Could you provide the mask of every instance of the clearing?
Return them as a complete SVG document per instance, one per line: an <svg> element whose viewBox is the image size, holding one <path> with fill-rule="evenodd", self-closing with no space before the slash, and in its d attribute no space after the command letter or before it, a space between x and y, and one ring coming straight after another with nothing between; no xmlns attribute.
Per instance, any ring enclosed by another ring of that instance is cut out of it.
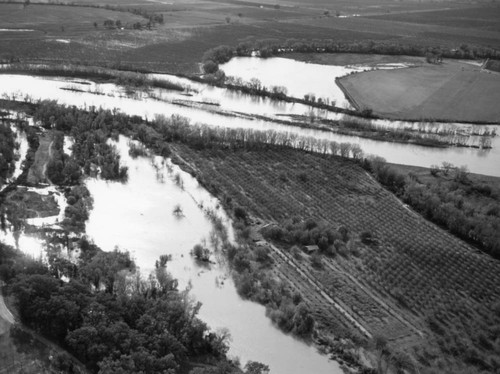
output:
<svg viewBox="0 0 500 374"><path fill-rule="evenodd" d="M46 134L42 134L39 138L40 141L39 146L35 154L34 162L29 171L27 181L31 184L48 183L46 172L47 165L50 160L51 149L52 141L51 136Z"/></svg>
<svg viewBox="0 0 500 374"><path fill-rule="evenodd" d="M415 67L392 70L380 70L360 73L341 78L338 82L356 107L361 110L370 109L377 115L393 119L457 121L470 122L492 122L496 123L500 121L500 108L498 104L500 100L500 75L483 69L479 66L464 62L447 60L441 64L427 64Z"/></svg>

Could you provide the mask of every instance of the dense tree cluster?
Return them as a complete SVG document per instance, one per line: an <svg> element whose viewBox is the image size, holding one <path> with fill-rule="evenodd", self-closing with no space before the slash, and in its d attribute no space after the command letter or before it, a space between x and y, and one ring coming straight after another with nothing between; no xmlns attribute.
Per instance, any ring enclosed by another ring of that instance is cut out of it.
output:
<svg viewBox="0 0 500 374"><path fill-rule="evenodd" d="M0 126L0 186L3 179L5 179L10 176L14 169L15 163L15 150L16 148L15 135L8 124L2 123Z"/></svg>
<svg viewBox="0 0 500 374"><path fill-rule="evenodd" d="M93 201L89 191L84 185L78 185L67 189L65 195L67 203L64 214L64 220L62 224L65 229L69 231L76 231L74 232L84 231L85 227L85 223L89 217L89 212L92 206Z"/></svg>
<svg viewBox="0 0 500 374"><path fill-rule="evenodd" d="M266 248L260 247L244 247L238 248L234 247L230 247L227 252L228 258L232 267L235 271L234 278L236 287L238 292L241 296L258 302L266 306L266 310L268 315L277 326L284 331L306 339L310 338L314 328L314 320L310 310L304 302L299 294L294 292L286 285L282 282L278 280L266 269L272 261Z"/></svg>
<svg viewBox="0 0 500 374"><path fill-rule="evenodd" d="M120 165L120 157L115 147L109 144L108 140L114 129L126 126L119 126L122 122L126 123L127 116L121 118L119 114L100 109L92 108L88 111L83 111L73 107L62 106L53 101L42 101L34 112L34 119L41 122L42 126L69 133L73 136L75 142L71 158L63 154L63 145L64 139L62 134L56 134L53 145L53 156L48 166L48 176L55 184L73 184L77 182L82 168L87 175L91 174L92 169L100 169L102 178L110 180L124 180L127 176L127 168Z"/></svg>
<svg viewBox="0 0 500 374"><path fill-rule="evenodd" d="M479 58L500 58L500 51L489 47L470 46L466 44L462 44L457 48L442 46L438 47L431 47L413 44L402 44L393 42L381 41L345 42L330 40L319 40L321 39L309 40L289 39L285 41L274 39L262 39L264 40L248 41L242 42L235 47L222 46L216 47L206 52L203 59L204 61L211 60L218 64L226 62L233 56L249 56L254 52L258 51L261 57L269 57L285 53L293 52L306 53L351 53L418 56L424 57L429 54L437 57L435 58L454 58L461 59L466 58L470 59Z"/></svg>
<svg viewBox="0 0 500 374"><path fill-rule="evenodd" d="M177 283L166 270L166 261L158 261L155 273L146 280L133 273L134 265L128 254L117 251L103 252L83 238L80 243L81 251L81 262L74 277L65 282L55 277L51 267L25 257L11 248L0 243L0 275L8 284L8 289L15 297L22 322L44 336L59 344L79 359L94 373L176 373L193 357L208 356L210 364L224 360L228 342L209 330L205 324L196 317L201 304L192 302L187 292L177 291Z"/></svg>
<svg viewBox="0 0 500 374"><path fill-rule="evenodd" d="M64 136L62 132L56 132L53 137L53 140L51 148L51 157L46 169L47 175L51 182L58 185L74 185L78 183L82 174L80 166L77 163L75 159L65 154L63 149L64 145Z"/></svg>
<svg viewBox="0 0 500 374"><path fill-rule="evenodd" d="M288 246L297 245L301 246L312 245L317 245L321 253L332 255L339 253L346 256L349 252L349 249L354 246L353 241L351 241L349 230L344 226L335 229L325 224L318 224L314 219L309 219L304 221L298 217L294 217L285 221L279 226L274 225L266 227L262 231L263 235L271 240L287 244Z"/></svg>

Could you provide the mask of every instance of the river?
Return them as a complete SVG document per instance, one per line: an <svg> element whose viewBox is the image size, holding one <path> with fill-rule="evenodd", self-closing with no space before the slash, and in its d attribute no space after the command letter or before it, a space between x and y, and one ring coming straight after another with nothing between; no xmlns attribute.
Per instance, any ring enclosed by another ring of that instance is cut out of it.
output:
<svg viewBox="0 0 500 374"><path fill-rule="evenodd" d="M127 114L143 116L152 119L157 114L171 115L178 114L187 117L194 123L198 122L209 125L236 128L251 128L261 130L273 130L324 139L359 144L365 153L381 156L389 162L417 166L428 167L434 164L438 165L446 161L458 166L466 165L471 172L500 177L500 137L493 137L492 149L482 149L458 147L438 148L372 140L355 136L341 135L325 131L289 126L268 120L256 119L252 116L262 106L261 114L277 115L301 113L308 106L286 103L276 103L247 95L235 94L226 90L209 88L193 81L191 85L197 92L191 97L181 93L164 90L154 90L154 95L163 99L152 98L150 94L138 94L135 98L127 96L123 90L112 84L98 84L82 81L75 81L69 78L44 78L25 75L0 75L0 94L4 97L16 97L21 99L28 95L33 99L53 99L62 104L75 105L81 107L95 106L110 109L117 108ZM213 105L188 106L174 102L174 100L196 98L210 99L210 92L216 92L215 101L220 100L217 111L212 110ZM239 110L248 107L250 112L237 114L231 112L231 104ZM383 121L386 126L401 127L405 123L394 121ZM85 92L63 90L68 87L78 89ZM493 129L500 133L500 126L488 126ZM459 127L471 127L458 124Z"/></svg>
<svg viewBox="0 0 500 374"><path fill-rule="evenodd" d="M169 162L158 157L147 157L131 158L128 153L128 143L125 137L121 136L117 145L123 165L128 166L129 176L127 183L108 182L98 179L88 179L86 184L94 199L94 206L87 223L87 233L103 250L110 251L117 247L130 250L136 263L144 274L148 274L154 267L154 263L163 253L173 256L167 268L179 282L180 288L191 287L191 295L203 304L200 310L200 318L213 329L228 328L232 338L229 355L239 357L243 365L250 359L269 364L272 373L280 374L325 373L341 373L338 364L317 353L315 349L279 331L265 315L265 308L253 302L242 300L238 295L226 268L224 258L218 255L221 242L214 233L211 221L205 213L207 209L216 213L222 220L227 228L229 237L233 236L230 222L218 202L207 191L200 187L196 179ZM194 245L202 243L212 249L214 264L199 263L189 254ZM177 205L182 209L182 216L172 214Z"/></svg>

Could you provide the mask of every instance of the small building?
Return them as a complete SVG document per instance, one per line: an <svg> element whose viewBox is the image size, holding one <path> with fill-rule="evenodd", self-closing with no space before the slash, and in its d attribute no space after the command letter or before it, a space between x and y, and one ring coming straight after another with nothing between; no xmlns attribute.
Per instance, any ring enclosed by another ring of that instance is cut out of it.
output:
<svg viewBox="0 0 500 374"><path fill-rule="evenodd" d="M307 245L303 247L303 251L307 253L307 254L311 254L318 251L319 249L320 248L316 245Z"/></svg>
<svg viewBox="0 0 500 374"><path fill-rule="evenodd" d="M259 240L255 242L256 246L261 247L267 247L269 245L267 241L263 240Z"/></svg>

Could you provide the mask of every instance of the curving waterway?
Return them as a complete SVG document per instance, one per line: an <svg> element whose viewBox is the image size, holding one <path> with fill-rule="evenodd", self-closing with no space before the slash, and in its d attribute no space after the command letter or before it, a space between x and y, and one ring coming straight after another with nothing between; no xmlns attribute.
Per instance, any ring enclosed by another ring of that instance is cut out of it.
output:
<svg viewBox="0 0 500 374"><path fill-rule="evenodd" d="M166 267L177 280L181 289L189 286L194 299L201 302L200 317L214 330L225 328L229 330L232 338L229 355L239 357L243 365L249 360L264 362L270 366L272 374L299 374L308 372L321 374L342 372L337 363L318 353L316 349L279 331L265 315L265 307L240 298L231 279L220 251L222 242L214 230L211 219L207 215L208 211L222 219L231 241L233 235L230 222L216 199L200 186L195 178L160 157L141 157L133 159L128 155L128 140L122 136L116 144L123 164L128 166L129 176L127 183L108 182L98 179L88 179L86 184L94 199L94 206L87 223L87 233L103 250L110 251L117 247L130 251L136 263L144 274L148 274L154 267L154 263L162 255L167 254L173 257ZM212 250L212 264L198 263L190 254L193 246L200 243ZM183 213L179 216L173 213L178 205Z"/></svg>

